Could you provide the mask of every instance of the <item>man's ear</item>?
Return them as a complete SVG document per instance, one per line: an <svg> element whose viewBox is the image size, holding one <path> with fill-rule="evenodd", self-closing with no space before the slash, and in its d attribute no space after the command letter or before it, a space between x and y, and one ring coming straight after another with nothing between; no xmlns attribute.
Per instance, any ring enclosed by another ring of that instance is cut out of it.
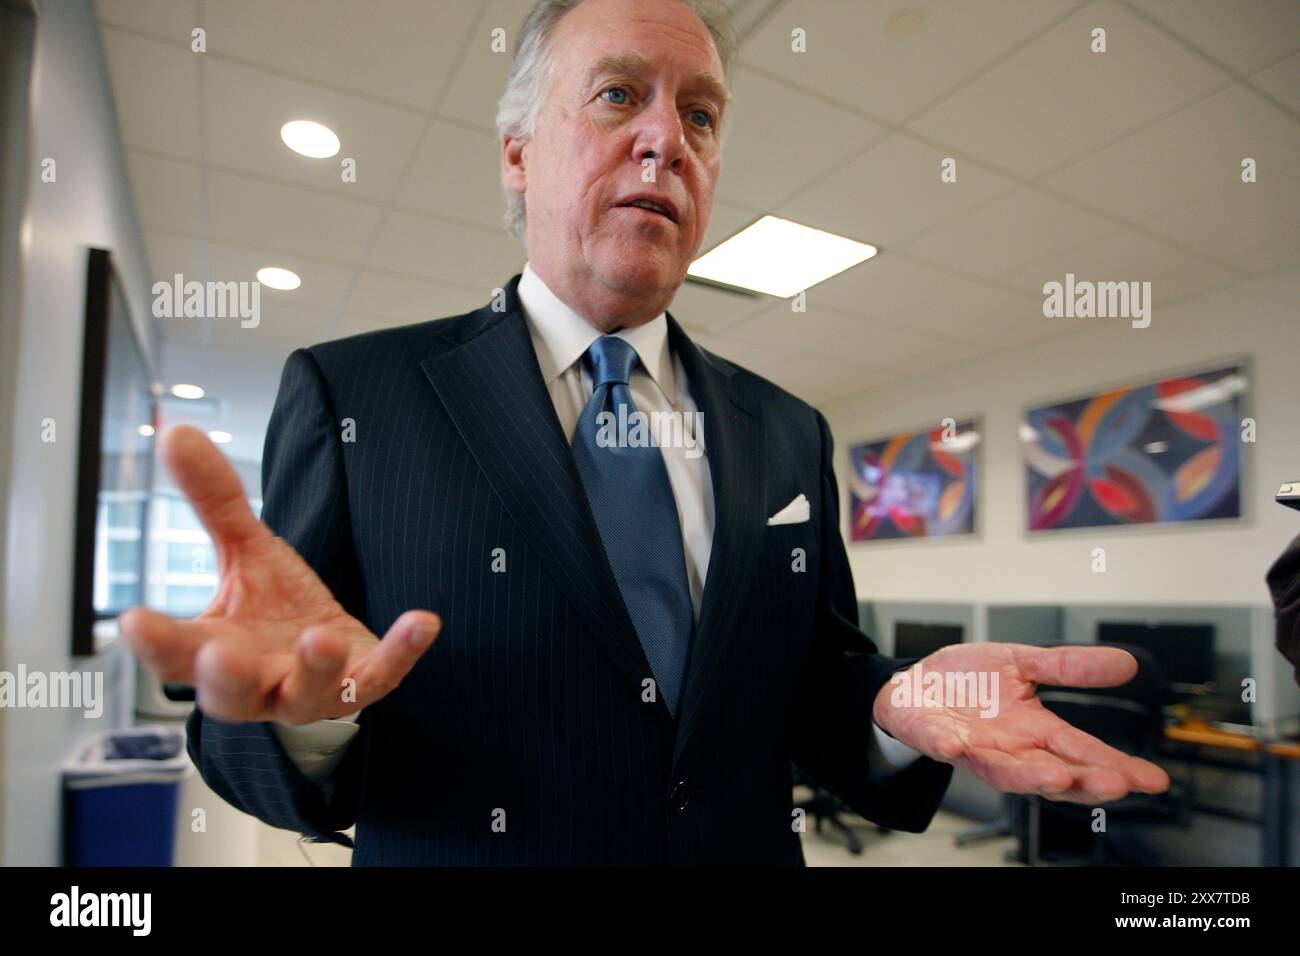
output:
<svg viewBox="0 0 1300 956"><path fill-rule="evenodd" d="M526 140L507 136L503 140L501 162L501 170L504 183L518 194L523 195L526 187L526 148L528 144Z"/></svg>

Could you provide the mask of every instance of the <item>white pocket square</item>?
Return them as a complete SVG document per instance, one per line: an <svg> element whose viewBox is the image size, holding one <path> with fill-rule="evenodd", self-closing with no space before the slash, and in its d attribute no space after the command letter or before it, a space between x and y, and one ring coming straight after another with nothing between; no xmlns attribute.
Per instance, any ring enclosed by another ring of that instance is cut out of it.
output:
<svg viewBox="0 0 1300 956"><path fill-rule="evenodd" d="M804 494L800 493L799 495L767 520L767 525L771 526L806 522L810 520L810 505Z"/></svg>

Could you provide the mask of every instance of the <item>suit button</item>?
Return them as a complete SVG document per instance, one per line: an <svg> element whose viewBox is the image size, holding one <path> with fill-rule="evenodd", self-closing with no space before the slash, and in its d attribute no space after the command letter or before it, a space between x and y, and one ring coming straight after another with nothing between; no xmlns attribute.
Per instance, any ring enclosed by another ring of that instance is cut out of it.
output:
<svg viewBox="0 0 1300 956"><path fill-rule="evenodd" d="M688 805L690 800L690 793L688 785L684 780L675 785L669 796L669 807L675 812L679 813L684 812Z"/></svg>

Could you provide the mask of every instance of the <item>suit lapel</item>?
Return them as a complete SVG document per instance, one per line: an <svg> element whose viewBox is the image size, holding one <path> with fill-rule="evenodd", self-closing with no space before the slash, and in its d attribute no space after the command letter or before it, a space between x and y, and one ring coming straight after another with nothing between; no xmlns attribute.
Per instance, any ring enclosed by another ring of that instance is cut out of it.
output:
<svg viewBox="0 0 1300 956"><path fill-rule="evenodd" d="M506 285L504 313L485 307L446 328L449 340L420 364L466 444L515 523L593 635L639 694L642 681L652 673L618 590L598 534L567 437L563 433L541 373L517 294L518 274ZM660 720L672 721L661 699L653 705Z"/></svg>
<svg viewBox="0 0 1300 956"><path fill-rule="evenodd" d="M757 403L730 367L695 347L669 313L669 333L672 350L680 357L692 397L703 416L704 437L714 499L715 524L698 625L688 666L673 759L675 765L699 719L718 676L727 649L736 638L735 631L763 538L765 501L762 424L756 412Z"/></svg>

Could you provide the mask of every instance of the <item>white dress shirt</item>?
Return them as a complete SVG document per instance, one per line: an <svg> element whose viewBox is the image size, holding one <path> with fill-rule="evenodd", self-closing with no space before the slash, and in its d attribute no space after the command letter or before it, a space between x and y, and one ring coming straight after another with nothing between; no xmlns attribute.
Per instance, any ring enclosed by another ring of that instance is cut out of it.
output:
<svg viewBox="0 0 1300 956"><path fill-rule="evenodd" d="M577 422L594 389L583 355L602 333L553 293L537 273L526 262L517 289L540 370L565 435L572 442ZM661 448L680 519L688 580L694 614L697 622L711 549L715 515L707 449L691 451L685 442L669 442L665 448L654 435L655 444ZM679 358L669 347L666 313L662 313L645 324L613 333L633 346L638 358L628 384L636 409L648 416L656 412L678 412L691 422L697 409ZM359 729L355 715L298 726L273 724L273 729L291 759L307 777L327 787L348 743ZM903 767L918 754L876 727L871 765L882 777Z"/></svg>

